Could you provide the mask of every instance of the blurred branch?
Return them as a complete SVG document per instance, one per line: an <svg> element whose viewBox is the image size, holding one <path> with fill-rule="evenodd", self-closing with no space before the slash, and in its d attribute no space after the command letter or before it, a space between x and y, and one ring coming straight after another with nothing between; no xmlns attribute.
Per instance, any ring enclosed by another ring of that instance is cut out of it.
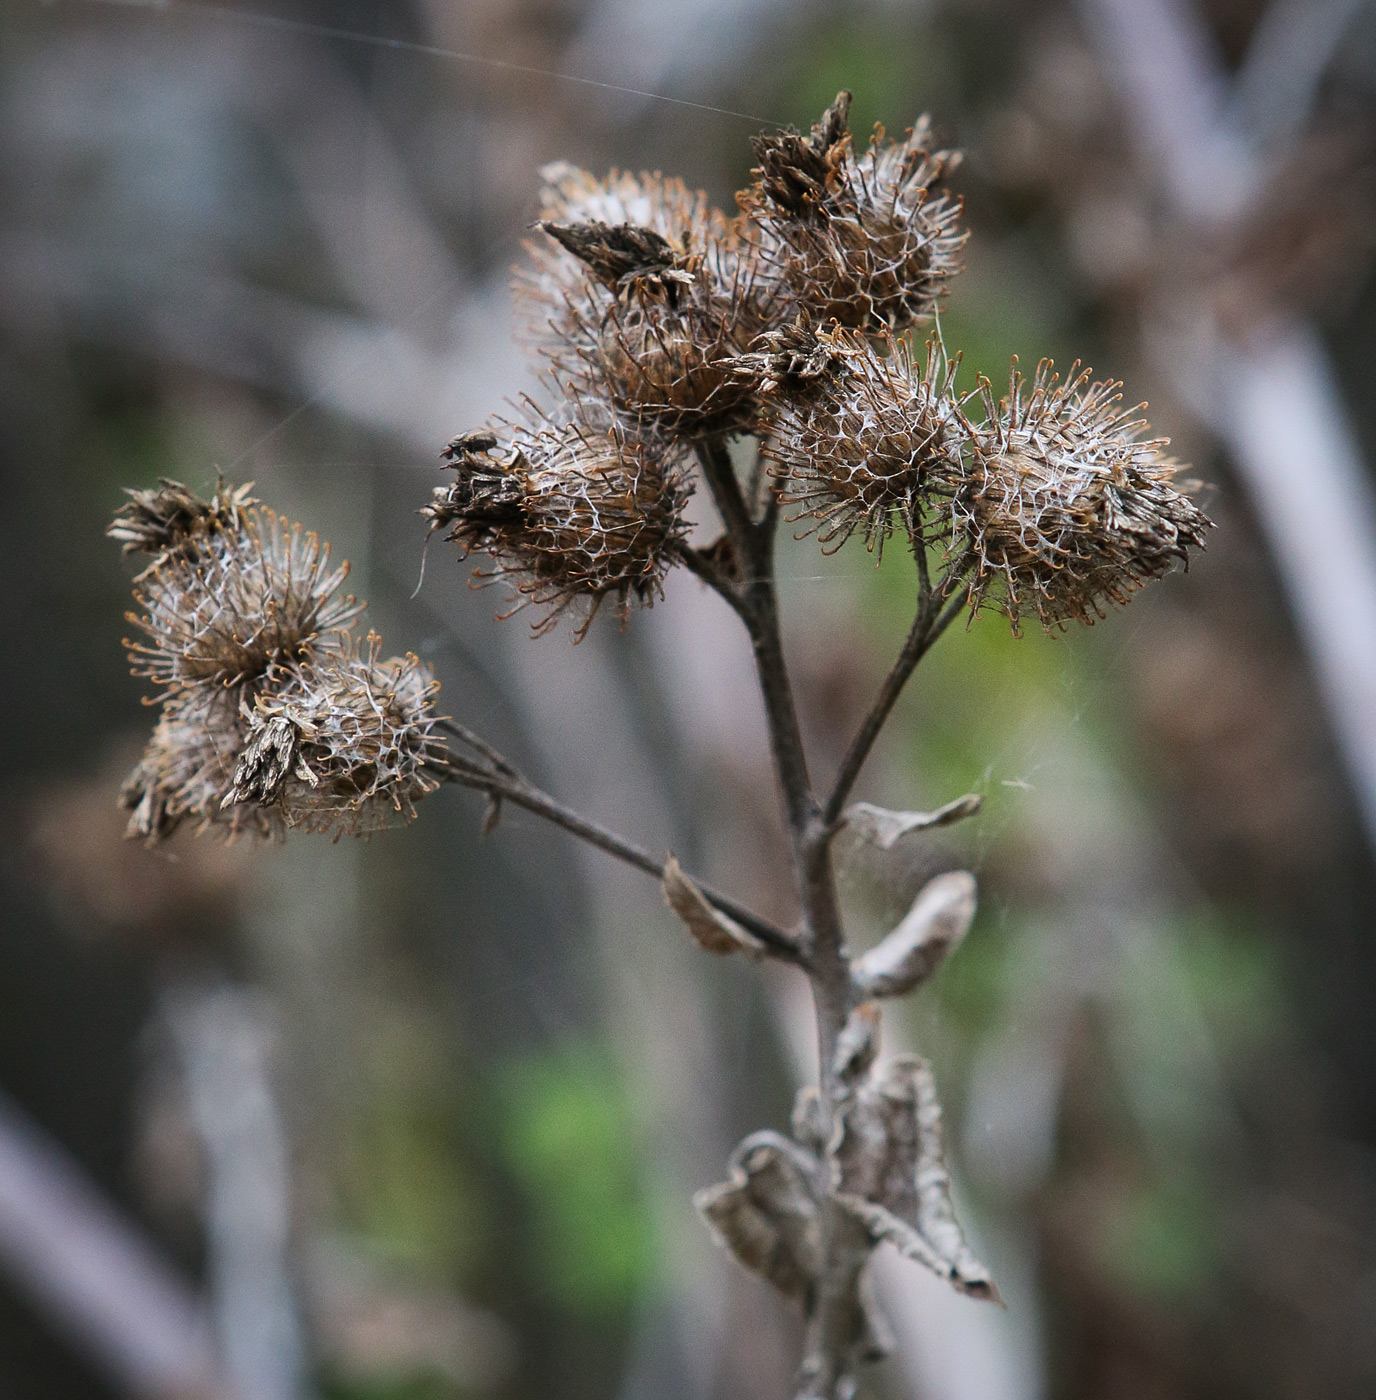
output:
<svg viewBox="0 0 1376 1400"><path fill-rule="evenodd" d="M56 1329L69 1335L110 1380L141 1400L227 1400L205 1310L200 1300L133 1222L120 1214L63 1148L43 1134L9 1099L0 1097L0 1267L20 1290L41 1307Z"/></svg>
<svg viewBox="0 0 1376 1400"><path fill-rule="evenodd" d="M164 998L164 1012L180 1055L195 1125L206 1157L208 1184L205 1212L209 1246L209 1270L214 1320L226 1371L243 1400L297 1400L308 1393L305 1350L289 1267L292 1194L288 1152L267 1065L269 1032L258 998L250 992L226 986L209 990L179 989Z"/></svg>
<svg viewBox="0 0 1376 1400"><path fill-rule="evenodd" d="M1148 347L1181 396L1226 443L1265 530L1346 761L1370 839L1376 844L1376 497L1327 355L1317 337L1304 324L1277 316L1246 345L1229 340L1206 307L1169 307L1181 324L1148 327ZM1263 170L1257 152L1225 119L1226 82L1199 19L1181 0L1079 0L1081 8L1110 68L1116 73L1127 116L1141 146L1156 158L1161 181L1185 222L1223 224L1238 214L1257 188ZM1309 47L1314 37L1304 24L1273 31ZM1292 91L1285 123L1301 121ZM1285 65L1268 55L1263 72Z"/></svg>

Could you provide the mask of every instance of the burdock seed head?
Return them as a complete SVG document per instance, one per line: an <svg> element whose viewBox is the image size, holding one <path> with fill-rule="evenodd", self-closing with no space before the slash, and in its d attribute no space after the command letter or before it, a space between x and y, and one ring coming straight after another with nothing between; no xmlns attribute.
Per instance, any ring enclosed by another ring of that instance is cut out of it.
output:
<svg viewBox="0 0 1376 1400"><path fill-rule="evenodd" d="M329 567L329 549L313 534L265 509L241 508L232 524L194 534L194 548L167 548L153 567L141 575L133 596L141 611L127 614L146 639L129 643L134 674L149 677L162 687L212 685L221 687L252 683L272 665L289 663L324 636L348 625L363 608L352 596L337 596L349 566Z"/></svg>
<svg viewBox="0 0 1376 1400"><path fill-rule="evenodd" d="M879 126L866 152L856 157L848 127L849 94L843 91L806 138L793 130L755 137L756 183L738 196L743 210L758 232L763 262L816 321L832 319L867 333L907 327L932 313L949 280L959 268L958 256L966 236L959 227L960 201L941 188L960 160L957 152L931 149L929 120L925 117L900 141L888 141Z"/></svg>
<svg viewBox="0 0 1376 1400"><path fill-rule="evenodd" d="M486 553L495 563L493 570L477 572L477 578L508 577L522 595L513 611L532 603L548 610L533 626L538 635L553 626L562 612L577 604L588 610L575 636L581 639L601 603L610 597L623 620L632 605L652 606L687 528L683 516L690 490L686 475L656 447L633 438L616 422L600 428L583 419L559 425L537 421L531 425L501 425L500 435L490 431L456 439L446 454L458 475L450 487L440 489L423 513L467 554Z"/></svg>
<svg viewBox="0 0 1376 1400"><path fill-rule="evenodd" d="M440 687L429 669L413 655L379 659L380 638L372 632L362 643L350 637L341 648L295 664L255 701L234 782L225 800L230 811L271 812L289 827L339 836L368 834L413 820L416 800L438 787L445 749L433 733L436 718L432 702Z"/></svg>
<svg viewBox="0 0 1376 1400"><path fill-rule="evenodd" d="M724 369L724 362L744 352L753 338L783 315L784 306L762 265L759 241L679 182L654 175L612 175L603 182L567 165L546 168L541 229L546 237L527 244L532 266L518 275L516 288L527 340L547 360L558 384L574 399L604 403L639 434L667 440L748 429L756 418L750 389Z"/></svg>
<svg viewBox="0 0 1376 1400"><path fill-rule="evenodd" d="M122 788L121 802L131 813L127 834L155 845L189 820L201 830L212 827L231 839L241 835L263 838L281 837L284 825L278 813L264 808L225 805L245 741L248 720L239 710L235 696L214 689L200 688L180 691L166 701L143 756Z"/></svg>
<svg viewBox="0 0 1376 1400"><path fill-rule="evenodd" d="M834 329L818 338L817 355L828 353L825 372L806 382L805 392L782 395L774 412L766 453L784 501L799 507L794 520L806 520L825 548L837 549L858 529L869 547L881 547L897 524L913 537L920 536L922 507L931 496L951 494L961 477L961 427L954 381L957 364L948 361L939 339L928 342L926 365L916 363L906 343L883 335L875 344L859 333Z"/></svg>
<svg viewBox="0 0 1376 1400"><path fill-rule="evenodd" d="M953 499L954 530L974 559L973 606L989 599L1008 613L1016 632L1020 613L1033 610L1048 631L1073 619L1088 624L1105 615L1106 604L1126 602L1133 589L1168 572L1176 562L1188 567L1189 548L1202 548L1210 520L1174 483L1179 467L1162 453L1167 440L1143 438L1150 425L1122 406L1119 383L1094 382L1076 364L1063 383L1044 360L1029 385L1013 365L1008 395L996 403L988 381L982 382L983 422L962 421L970 456L969 474Z"/></svg>

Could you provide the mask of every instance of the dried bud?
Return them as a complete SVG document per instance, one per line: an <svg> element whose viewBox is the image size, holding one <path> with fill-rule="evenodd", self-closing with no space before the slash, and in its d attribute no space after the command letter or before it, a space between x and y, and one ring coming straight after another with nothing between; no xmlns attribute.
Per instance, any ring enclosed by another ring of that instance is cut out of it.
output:
<svg viewBox="0 0 1376 1400"><path fill-rule="evenodd" d="M802 398L821 386L826 377L839 369L849 349L847 340L837 337L835 323L827 330L814 330L805 313L800 312L793 323L757 336L749 353L727 362L732 374L765 398L780 396L790 399Z"/></svg>
<svg viewBox="0 0 1376 1400"><path fill-rule="evenodd" d="M266 722L252 727L234 771L232 788L222 801L222 806L227 807L234 803L251 802L262 806L271 805L276 800L287 777L295 770L315 783L309 771L297 762L301 734L297 726L284 716L275 715Z"/></svg>
<svg viewBox="0 0 1376 1400"><path fill-rule="evenodd" d="M766 262L799 302L821 320L833 319L867 333L905 327L932 313L951 276L959 269L958 255L966 235L959 230L960 201L937 190L959 161L956 153L929 149L929 123L924 117L902 142L887 142L880 127L865 154L855 156L846 126L849 95L843 93L806 140L794 132L757 137L757 182L738 197L746 216L758 229Z"/></svg>
<svg viewBox="0 0 1376 1400"><path fill-rule="evenodd" d="M247 724L238 712L233 697L213 689L200 688L179 692L166 702L145 753L122 789L121 803L132 812L127 834L154 844L168 836L187 819L198 822L200 831L212 826L231 839L243 834L263 838L280 838L284 826L278 813L256 807L223 805L233 786L236 765L243 747Z"/></svg>
<svg viewBox="0 0 1376 1400"><path fill-rule="evenodd" d="M479 577L511 577L522 596L517 608L532 602L550 610L534 625L537 633L545 631L573 604L587 605L588 614L576 636L582 636L600 604L610 596L624 619L633 603L649 607L661 593L663 579L687 530L682 516L690 493L686 476L652 447L630 437L617 425L602 430L579 421L559 427L505 427L508 448L474 447L475 435L457 441L452 453L458 479L422 512L466 553L486 552L497 567Z"/></svg>
<svg viewBox="0 0 1376 1400"><path fill-rule="evenodd" d="M195 551L169 550L140 580L133 597L144 613L128 615L149 640L129 644L135 675L147 676L163 687L202 685L228 686L256 681L273 665L287 664L305 654L321 635L346 627L363 608L352 596L335 596L348 571L347 563L331 571L328 546L269 510L243 510L235 529L218 529L199 538Z"/></svg>
<svg viewBox="0 0 1376 1400"><path fill-rule="evenodd" d="M931 494L949 495L962 477L960 406L953 387L958 362L948 362L939 341L929 342L926 368L918 369L906 344L885 336L877 347L853 332L838 331L825 342L837 358L835 371L821 378L807 395L785 397L774 413L768 454L785 502L799 506L795 520L807 520L826 550L838 549L858 529L870 548L881 547L897 524L912 536L919 531L922 502Z"/></svg>
<svg viewBox="0 0 1376 1400"><path fill-rule="evenodd" d="M275 802L288 827L335 835L364 835L414 819L416 801L440 785L435 772L445 753L434 733L433 699L439 688L430 670L413 655L379 660L380 639L371 632L361 643L348 638L340 650L324 653L290 668L280 686L262 693L256 701L232 799L239 802ZM256 785L247 778L251 761L265 776Z"/></svg>
<svg viewBox="0 0 1376 1400"><path fill-rule="evenodd" d="M221 480L210 501L200 499L185 485L163 477L156 489L128 489L129 502L118 510L105 534L121 543L124 553L142 553L158 557L149 569L156 569L167 552L193 543L197 538L221 531L236 533L244 528L246 511L257 503L250 495L251 483L235 488Z"/></svg>
<svg viewBox="0 0 1376 1400"><path fill-rule="evenodd" d="M1090 381L1076 364L1063 384L1053 372L1050 360L1041 362L1028 392L1026 382L1014 366L1008 396L996 404L987 381L980 386L986 416L978 425L963 419L972 461L968 477L954 498L954 520L976 562L973 605L992 599L1008 613L1016 633L1021 612L1033 609L1048 632L1074 619L1088 624L1105 615L1107 603L1124 603L1135 588L1167 573L1177 561L1187 567L1189 548L1202 548L1210 520L1173 484L1179 467L1163 455L1166 440L1139 440L1149 425L1121 407L1120 384Z"/></svg>
<svg viewBox="0 0 1376 1400"><path fill-rule="evenodd" d="M677 180L613 174L604 182L566 165L546 168L543 229L551 241L527 244L532 266L517 276L516 292L526 325L525 337L548 361L556 379L573 397L605 404L641 434L673 439L749 428L756 419L753 393L723 367L783 313L772 283L762 272L759 244Z"/></svg>
<svg viewBox="0 0 1376 1400"><path fill-rule="evenodd" d="M694 264L700 260L679 252L657 231L627 223L613 226L597 221L580 224L562 224L544 219L536 225L587 266L595 276L617 294L660 295L671 305L677 305L679 289L694 282Z"/></svg>
<svg viewBox="0 0 1376 1400"><path fill-rule="evenodd" d="M968 872L959 871L940 874L923 887L906 917L877 945L852 964L852 979L858 991L866 997L892 997L904 995L924 983L963 939L973 920L976 904L976 881Z"/></svg>

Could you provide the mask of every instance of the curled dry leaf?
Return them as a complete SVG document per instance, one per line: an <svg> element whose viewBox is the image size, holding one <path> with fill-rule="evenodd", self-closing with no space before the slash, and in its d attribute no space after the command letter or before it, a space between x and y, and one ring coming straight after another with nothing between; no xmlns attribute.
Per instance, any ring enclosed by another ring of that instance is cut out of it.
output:
<svg viewBox="0 0 1376 1400"><path fill-rule="evenodd" d="M844 822L862 839L885 850L891 849L903 837L913 832L950 825L979 812L983 800L979 794L967 794L931 812L894 811L867 803L857 803L847 807L843 815Z"/></svg>
<svg viewBox="0 0 1376 1400"><path fill-rule="evenodd" d="M761 957L765 949L761 941L734 920L714 907L690 878L685 875L676 859L669 855L665 865L662 886L667 904L683 922L703 950L723 957L735 952L744 952L753 957Z"/></svg>
<svg viewBox="0 0 1376 1400"><path fill-rule="evenodd" d="M929 979L941 962L960 944L972 923L976 907L976 881L969 872L957 871L940 874L922 888L908 914L878 945L853 962L852 979L859 990L868 997L893 997L906 994Z"/></svg>
<svg viewBox="0 0 1376 1400"><path fill-rule="evenodd" d="M779 1134L768 1130L755 1133L743 1140L732 1155L728 1181L698 1192L693 1201L720 1243L728 1247L745 1266L762 1275L786 1296L801 1297L819 1276L823 1259L821 1227L815 1184L820 1165L811 1153Z"/></svg>
<svg viewBox="0 0 1376 1400"><path fill-rule="evenodd" d="M955 1216L941 1135L941 1111L930 1064L916 1056L904 1055L891 1060L882 1073L856 1093L842 1111L842 1135L834 1155L833 1200L864 1225L874 1243L886 1241L972 1297L1001 1302L988 1270L970 1250Z"/></svg>

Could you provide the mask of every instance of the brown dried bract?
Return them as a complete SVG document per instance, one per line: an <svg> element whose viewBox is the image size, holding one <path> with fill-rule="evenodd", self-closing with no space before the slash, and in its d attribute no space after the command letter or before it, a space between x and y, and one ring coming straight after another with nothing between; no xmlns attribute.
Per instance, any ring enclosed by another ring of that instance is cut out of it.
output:
<svg viewBox="0 0 1376 1400"><path fill-rule="evenodd" d="M758 336L747 353L727 362L731 373L752 388L764 399L795 399L805 397L824 382L826 376L838 370L847 351L845 338L838 336L835 321L826 329L814 329L805 312L800 312L793 322Z"/></svg>
<svg viewBox="0 0 1376 1400"><path fill-rule="evenodd" d="M250 494L251 483L235 488L221 479L210 500L202 500L184 484L162 477L157 488L125 490L131 500L118 510L105 534L121 543L124 553L141 553L157 556L146 572L151 572L163 564L169 551L187 548L198 538L222 531L233 533L243 530L247 511L257 503Z"/></svg>
<svg viewBox="0 0 1376 1400"><path fill-rule="evenodd" d="M351 596L337 596L348 570L347 562L331 570L328 549L317 537L268 510L245 510L236 529L219 529L198 539L196 550L169 550L139 580L133 596L141 612L127 614L147 640L128 643L134 674L148 677L163 687L202 685L230 686L257 680L272 665L295 661L323 636L348 626L364 606Z"/></svg>
<svg viewBox="0 0 1376 1400"><path fill-rule="evenodd" d="M231 840L242 834L260 838L281 837L284 823L276 812L255 807L223 805L233 786L235 769L244 745L248 723L239 713L236 696L212 689L198 688L180 691L166 701L143 757L123 785L120 803L131 812L127 834L155 844L169 836L185 822L193 822L200 831L213 826Z"/></svg>
<svg viewBox="0 0 1376 1400"><path fill-rule="evenodd" d="M236 802L272 805L289 827L335 835L364 835L414 819L416 801L437 788L446 750L435 734L434 698L440 688L430 669L413 655L379 659L381 639L372 632L362 642L350 638L338 649L297 664L256 700L232 797ZM251 763L261 779L249 772L249 754L260 755Z"/></svg>
<svg viewBox="0 0 1376 1400"><path fill-rule="evenodd" d="M695 268L702 260L677 251L659 232L631 224L609 225L596 220L581 224L563 224L544 219L536 225L587 266L591 273L617 294L660 295L671 305L676 307L680 289L693 285Z"/></svg>

